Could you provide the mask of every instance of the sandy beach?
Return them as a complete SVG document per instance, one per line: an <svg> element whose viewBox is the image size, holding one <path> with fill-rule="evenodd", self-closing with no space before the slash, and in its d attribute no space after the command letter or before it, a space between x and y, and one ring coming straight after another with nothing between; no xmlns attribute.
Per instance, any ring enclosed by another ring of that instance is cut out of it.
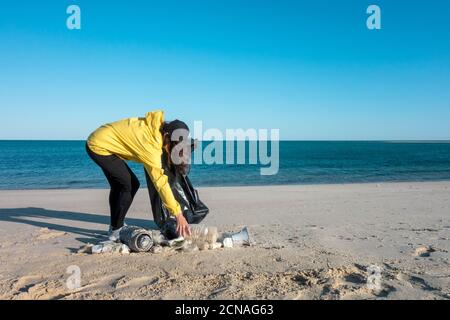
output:
<svg viewBox="0 0 450 320"><path fill-rule="evenodd" d="M450 182L429 182L423 183L408 183L243 187L199 188L200 195L211 211L204 224L218 227L220 231L238 230L243 226L248 226L254 243L251 247L212 250L187 253L172 252L156 254L145 253L124 255L118 254L93 255L76 252L86 243L96 243L104 239L109 221L107 198L108 190L64 190L0 191L0 299L247 299L450 299ZM143 188L138 194L127 217L127 224L154 228L147 191ZM72 291L66 287L67 268L74 265L81 269L81 288ZM377 290L367 285L370 267L379 266L381 273Z"/></svg>

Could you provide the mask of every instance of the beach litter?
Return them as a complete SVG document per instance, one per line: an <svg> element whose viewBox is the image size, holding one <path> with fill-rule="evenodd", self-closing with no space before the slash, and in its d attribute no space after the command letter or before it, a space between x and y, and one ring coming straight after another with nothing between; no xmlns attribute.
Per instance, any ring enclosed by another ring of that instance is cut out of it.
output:
<svg viewBox="0 0 450 320"><path fill-rule="evenodd" d="M96 254L113 253L128 254L132 252L140 253L145 252L156 254L171 252L191 252L211 250L215 250L221 248L232 248L238 246L250 246L250 240L249 232L247 226L237 233L227 233L219 234L217 227L210 227L202 225L193 225L191 228L191 235L186 237L180 237L170 240L165 237L161 231L157 230L147 230L143 228L134 226L124 226L120 233L120 242L107 241L103 241L95 245L91 244L87 244L80 248L76 253L85 253Z"/></svg>
<svg viewBox="0 0 450 320"><path fill-rule="evenodd" d="M223 243L224 248L232 248L233 246L233 240L231 238L227 237L228 238L224 238Z"/></svg>
<svg viewBox="0 0 450 320"><path fill-rule="evenodd" d="M136 252L146 252L150 250L154 245L154 243L151 232L150 232L143 228L135 226L124 226L120 231L120 241L125 244L129 247L131 251Z"/></svg>
<svg viewBox="0 0 450 320"><path fill-rule="evenodd" d="M247 227L244 227L241 231L234 233L227 233L223 235L224 239L224 248L225 246L225 242L227 243L227 247L239 246L243 245L244 246L251 246L250 235Z"/></svg>
<svg viewBox="0 0 450 320"><path fill-rule="evenodd" d="M109 240L100 243L91 247L91 253L93 254L108 253L119 253L126 254L130 253L130 249L126 244L110 241Z"/></svg>

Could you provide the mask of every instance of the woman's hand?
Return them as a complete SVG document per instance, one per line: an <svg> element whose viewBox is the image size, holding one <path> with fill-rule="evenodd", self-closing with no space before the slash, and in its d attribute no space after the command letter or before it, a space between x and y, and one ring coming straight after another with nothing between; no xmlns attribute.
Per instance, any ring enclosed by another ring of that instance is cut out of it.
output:
<svg viewBox="0 0 450 320"><path fill-rule="evenodd" d="M177 224L176 233L177 231L178 235L185 237L190 235L191 234L190 227L183 214L181 213L176 216Z"/></svg>

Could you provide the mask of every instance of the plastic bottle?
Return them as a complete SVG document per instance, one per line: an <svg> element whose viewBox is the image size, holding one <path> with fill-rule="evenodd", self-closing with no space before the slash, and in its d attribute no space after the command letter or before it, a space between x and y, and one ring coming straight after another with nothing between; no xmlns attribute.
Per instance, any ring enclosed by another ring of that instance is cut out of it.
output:
<svg viewBox="0 0 450 320"><path fill-rule="evenodd" d="M120 232L120 241L125 244L129 247L131 251L136 252L144 252L148 251L153 247L154 243L151 232L150 232L143 228L135 226L124 226Z"/></svg>
<svg viewBox="0 0 450 320"><path fill-rule="evenodd" d="M202 242L206 242L210 244L212 244L216 242L218 237L218 232L217 227L210 227L203 225L191 225L191 235L186 237L187 240L192 240L190 241L199 243Z"/></svg>
<svg viewBox="0 0 450 320"><path fill-rule="evenodd" d="M129 253L129 249L127 245L121 243L117 243L112 241L105 241L93 246L90 248L91 253L95 254L108 253Z"/></svg>
<svg viewBox="0 0 450 320"><path fill-rule="evenodd" d="M95 254L105 253L112 252L112 247L113 249L112 243L99 243L101 244L94 245L92 248L92 253Z"/></svg>

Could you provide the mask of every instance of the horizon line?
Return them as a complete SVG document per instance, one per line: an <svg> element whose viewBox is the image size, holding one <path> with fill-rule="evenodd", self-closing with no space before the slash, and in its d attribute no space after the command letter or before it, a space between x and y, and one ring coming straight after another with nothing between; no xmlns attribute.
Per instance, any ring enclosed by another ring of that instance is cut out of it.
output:
<svg viewBox="0 0 450 320"><path fill-rule="evenodd" d="M281 139L277 141L284 142L450 142L450 139ZM69 142L73 142L88 141L85 139L0 139L0 142L11 141L24 142L24 141L47 142L61 142L65 141ZM276 141L271 139L261 140L226 140L220 139L222 140L197 140L200 141L210 142L215 141L229 142L254 141Z"/></svg>

